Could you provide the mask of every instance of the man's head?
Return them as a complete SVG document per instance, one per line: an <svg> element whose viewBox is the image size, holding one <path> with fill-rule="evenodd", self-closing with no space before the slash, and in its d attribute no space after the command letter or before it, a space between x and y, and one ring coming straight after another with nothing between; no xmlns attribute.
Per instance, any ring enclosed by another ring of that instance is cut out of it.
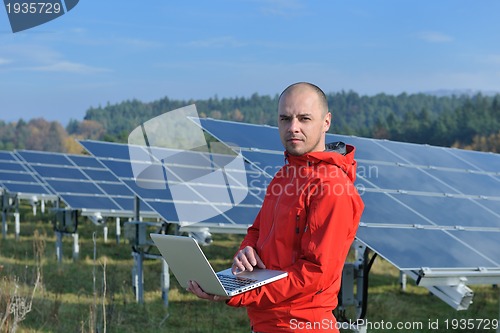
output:
<svg viewBox="0 0 500 333"><path fill-rule="evenodd" d="M328 111L328 107L326 97L323 91L318 87L312 84L304 82L300 82L291 85L284 90L280 96L278 108L278 126L281 140L286 150L293 155L301 155L315 151L323 151L325 148L325 134L329 129L331 121L331 115Z"/></svg>

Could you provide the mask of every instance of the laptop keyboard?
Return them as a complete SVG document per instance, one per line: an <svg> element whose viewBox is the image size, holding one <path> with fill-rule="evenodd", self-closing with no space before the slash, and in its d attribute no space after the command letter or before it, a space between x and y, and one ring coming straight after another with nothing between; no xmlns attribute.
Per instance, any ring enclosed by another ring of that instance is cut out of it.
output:
<svg viewBox="0 0 500 333"><path fill-rule="evenodd" d="M236 289L253 284L253 283L257 282L257 280L248 278L233 276L220 274L217 274L218 277L222 284L226 290L232 290Z"/></svg>

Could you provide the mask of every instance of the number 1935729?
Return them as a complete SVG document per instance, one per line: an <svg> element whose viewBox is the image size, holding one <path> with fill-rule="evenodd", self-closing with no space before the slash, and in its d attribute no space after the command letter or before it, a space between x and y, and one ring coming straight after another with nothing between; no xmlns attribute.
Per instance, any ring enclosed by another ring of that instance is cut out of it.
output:
<svg viewBox="0 0 500 333"><path fill-rule="evenodd" d="M62 12L61 4L57 3L41 2L14 2L10 3L5 4L8 14L14 13L15 14L58 14Z"/></svg>

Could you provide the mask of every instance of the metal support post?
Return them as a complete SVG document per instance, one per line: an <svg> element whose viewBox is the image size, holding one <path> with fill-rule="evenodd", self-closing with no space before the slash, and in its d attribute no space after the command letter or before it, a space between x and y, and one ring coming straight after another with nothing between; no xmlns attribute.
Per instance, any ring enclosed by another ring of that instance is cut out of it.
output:
<svg viewBox="0 0 500 333"><path fill-rule="evenodd" d="M367 323L366 318L368 291L368 275L375 256L369 260L370 249L360 242L356 241L352 244L355 251L355 262L351 263L345 263L342 274L342 283L339 295L339 313L341 320L339 323L344 325L341 327L351 330L355 333L367 333ZM356 319L353 321L345 316L346 307L351 305L355 306L356 312ZM354 289L357 289L355 294Z"/></svg>
<svg viewBox="0 0 500 333"><path fill-rule="evenodd" d="M120 221L120 217L116 217L115 221L116 223L116 243L118 244L120 243L121 229Z"/></svg>
<svg viewBox="0 0 500 333"><path fill-rule="evenodd" d="M40 205L41 205L40 209L41 208L40 210L43 215L45 212L45 201L43 200L41 200Z"/></svg>
<svg viewBox="0 0 500 333"><path fill-rule="evenodd" d="M30 203L32 207L32 210L33 216L36 216L37 211L38 197L36 196L34 196L30 198Z"/></svg>
<svg viewBox="0 0 500 333"><path fill-rule="evenodd" d="M17 211L13 213L15 222L15 236L16 240L19 240L20 232L20 213L16 210Z"/></svg>
<svg viewBox="0 0 500 333"><path fill-rule="evenodd" d="M342 275L342 279L340 293L341 306L345 309L348 305L349 306L357 305L357 300L354 294L354 285L355 277L357 273L357 269L353 263L345 263L343 268Z"/></svg>
<svg viewBox="0 0 500 333"><path fill-rule="evenodd" d="M133 285L135 293L137 303L142 304L144 301L144 295L143 284L144 280L143 269L143 264L144 256L142 252L134 252L132 253L134 260L134 267L132 272L133 276Z"/></svg>
<svg viewBox="0 0 500 333"><path fill-rule="evenodd" d="M165 306L168 307L168 295L170 284L169 272L169 268L167 263L164 258L161 258L162 266L161 282L162 284L162 298Z"/></svg>
<svg viewBox="0 0 500 333"><path fill-rule="evenodd" d="M73 260L78 260L79 256L79 235L78 233L74 233L72 234L73 240Z"/></svg>
<svg viewBox="0 0 500 333"><path fill-rule="evenodd" d="M2 238L5 239L6 239L8 229L7 218L7 212L6 210L2 210Z"/></svg>
<svg viewBox="0 0 500 333"><path fill-rule="evenodd" d="M144 257L139 246L139 252L133 252L134 263L133 274L133 284L135 288L136 303L142 304L144 300L143 295L144 290L143 289L143 261ZM138 196L135 196L134 201L134 213L135 221L139 221L140 209L140 200ZM139 227L140 226L136 225L136 245L140 244L139 243Z"/></svg>
<svg viewBox="0 0 500 333"><path fill-rule="evenodd" d="M8 228L7 219L7 215L9 211L10 204L8 195L2 192L0 192L1 193L0 198L0 207L2 211L2 238L6 240Z"/></svg>
<svg viewBox="0 0 500 333"><path fill-rule="evenodd" d="M107 243L108 239L108 229L107 225L104 225L103 227L103 231L104 243Z"/></svg>
<svg viewBox="0 0 500 333"><path fill-rule="evenodd" d="M367 333L367 325L363 323L364 324L359 323L355 326L357 327L353 330L353 333ZM360 322L362 322L361 320Z"/></svg>
<svg viewBox="0 0 500 333"><path fill-rule="evenodd" d="M58 263L61 263L62 261L62 241L63 233L58 231L56 231L56 256Z"/></svg>
<svg viewBox="0 0 500 333"><path fill-rule="evenodd" d="M135 196L134 201L134 215L135 221L140 221L140 200L138 196Z"/></svg>
<svg viewBox="0 0 500 333"><path fill-rule="evenodd" d="M152 256L146 252L151 245L147 238L147 226L152 224L148 222L142 222L142 218L140 216L140 200L136 195L134 202L134 219L124 224L124 231L125 237L131 241L133 250L132 254L134 261L134 266L132 270L132 282L136 300L140 304L144 303L144 275L143 262L145 258L153 258L157 259L158 255ZM168 266L162 268L162 294L165 288L168 295L169 282L168 277ZM119 219L117 219L117 234L118 240L120 235L119 228ZM168 303L168 298L164 300Z"/></svg>
<svg viewBox="0 0 500 333"><path fill-rule="evenodd" d="M356 242L356 251L357 279L357 290L356 294L357 304L357 317L360 319L364 319L365 314L363 309L366 309L365 298L365 266L368 265L368 258L369 250L366 246L359 242Z"/></svg>
<svg viewBox="0 0 500 333"><path fill-rule="evenodd" d="M407 275L403 272L401 270L399 279L401 288L402 291L406 291L407 283Z"/></svg>

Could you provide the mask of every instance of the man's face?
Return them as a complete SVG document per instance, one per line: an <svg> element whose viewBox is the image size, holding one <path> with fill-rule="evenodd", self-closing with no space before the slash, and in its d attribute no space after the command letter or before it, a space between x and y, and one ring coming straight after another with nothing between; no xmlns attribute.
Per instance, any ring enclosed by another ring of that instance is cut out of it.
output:
<svg viewBox="0 0 500 333"><path fill-rule="evenodd" d="M319 97L315 91L308 87L298 87L283 95L278 106L278 126L281 140L286 150L293 155L302 155L309 152L318 151L323 151L325 148L325 133L329 128L330 124L331 114L327 112L323 114Z"/></svg>

